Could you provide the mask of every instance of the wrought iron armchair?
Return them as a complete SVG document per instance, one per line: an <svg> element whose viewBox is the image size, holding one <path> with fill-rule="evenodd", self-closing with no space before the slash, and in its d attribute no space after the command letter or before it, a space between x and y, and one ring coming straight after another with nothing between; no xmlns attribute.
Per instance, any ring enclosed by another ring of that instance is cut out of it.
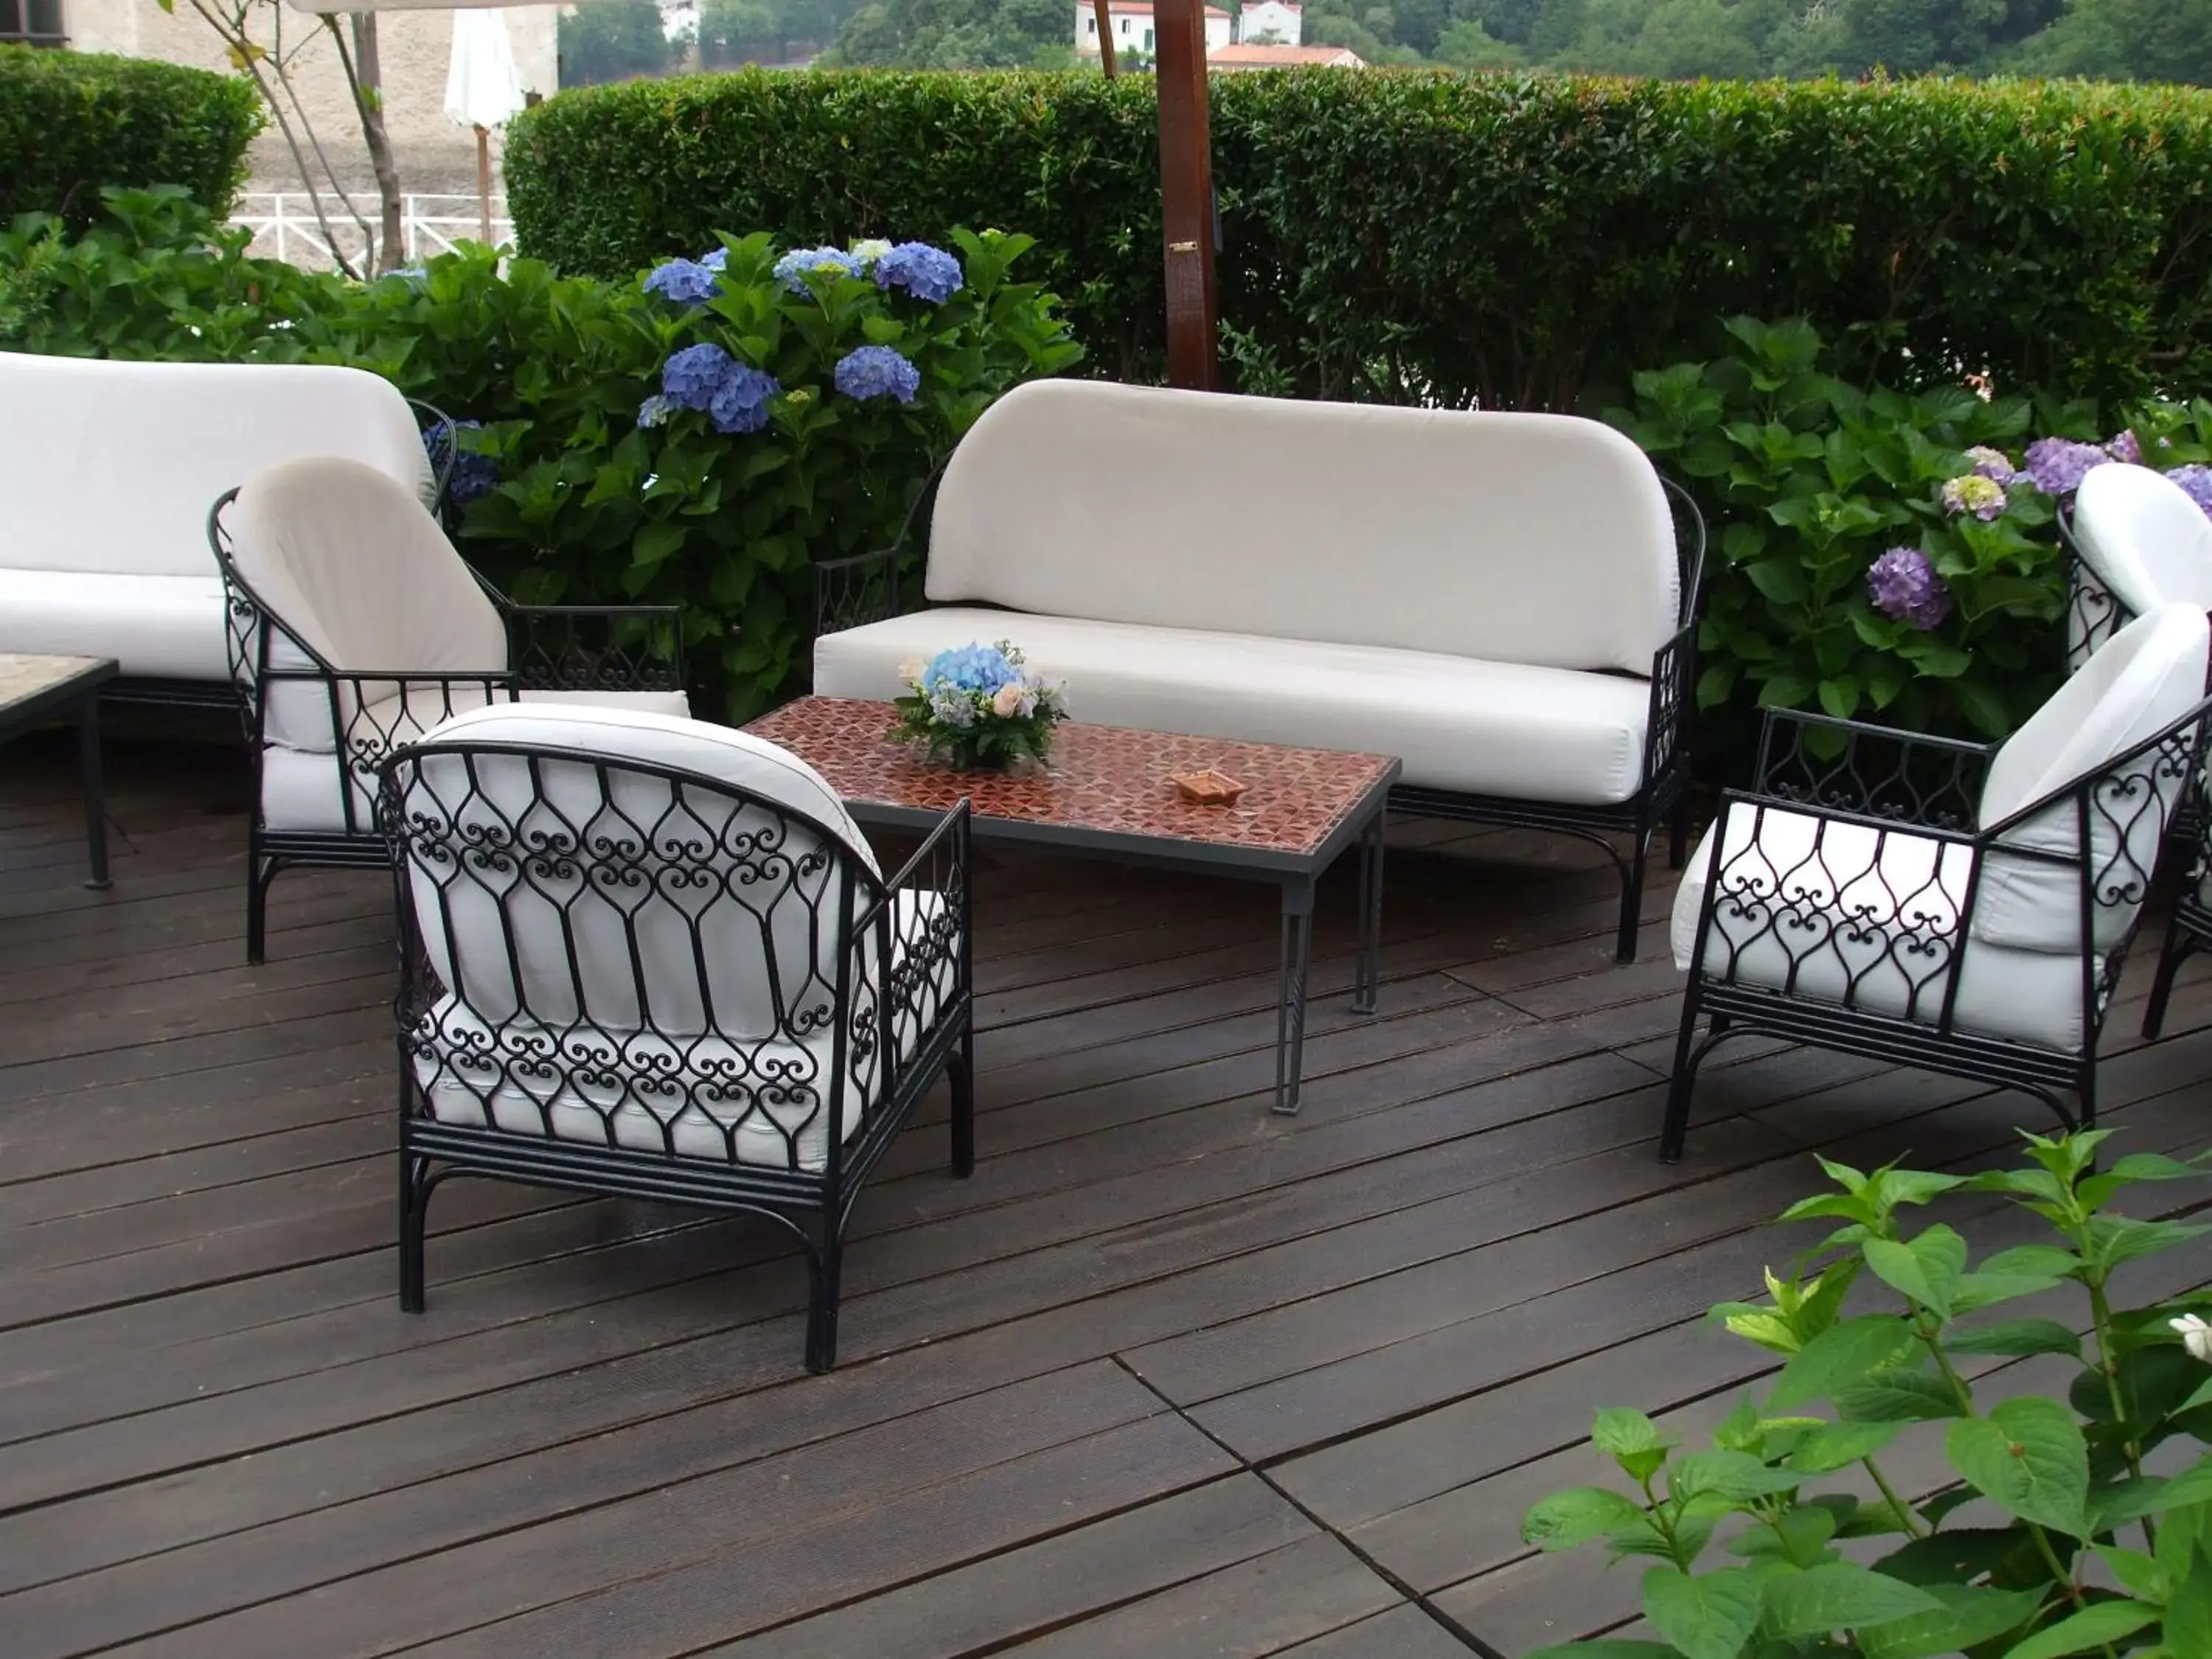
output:
<svg viewBox="0 0 2212 1659"><path fill-rule="evenodd" d="M2065 1124L2094 1121L2096 1043L2171 818L2194 777L2201 731L2212 706L2203 691L2211 631L2203 610L2177 603L2128 626L2004 744L1984 746L1795 713L1770 715L1753 787L1729 791L1678 894L1673 922L1676 961L1689 972L1661 1146L1668 1162L1681 1156L1697 1068L1715 1045L1757 1032L2014 1087L2040 1097Z"/></svg>
<svg viewBox="0 0 2212 1659"><path fill-rule="evenodd" d="M1570 834L1596 846L1608 856L1622 884L1616 956L1622 962L1634 960L1650 840L1657 827L1667 826L1670 866L1680 868L1685 849L1692 720L1695 709L1696 642L1708 534L1702 513L1683 487L1661 475L1674 520L1679 575L1677 626L1652 658L1640 787L1626 801L1601 805L1580 805L1401 785L1391 792L1390 806L1396 812ZM914 537L915 525L933 497L942 469L914 502L894 544L874 552L819 562L815 568L815 635L855 629L924 607L925 551Z"/></svg>
<svg viewBox="0 0 2212 1659"><path fill-rule="evenodd" d="M392 845L404 969L398 1011L400 1082L400 1301L411 1312L424 1304L424 1214L434 1188L451 1175L471 1175L762 1214L790 1230L806 1254L811 1284L805 1363L817 1372L834 1364L843 1231L862 1183L940 1074L951 1077L952 1170L964 1178L974 1164L969 822L965 802L943 817L899 872L886 878L832 790L797 757L741 732L628 710L510 705L466 713L383 762L378 817Z"/></svg>
<svg viewBox="0 0 2212 1659"><path fill-rule="evenodd" d="M494 702L561 698L685 714L679 615L673 606L534 607L511 604L462 560L427 510L405 487L364 465L319 456L277 465L221 497L209 514L209 537L225 584L230 660L252 761L255 808L248 846L246 940L249 962L264 959L267 889L285 867L382 867L389 854L374 817L375 769L392 749L458 713Z"/></svg>

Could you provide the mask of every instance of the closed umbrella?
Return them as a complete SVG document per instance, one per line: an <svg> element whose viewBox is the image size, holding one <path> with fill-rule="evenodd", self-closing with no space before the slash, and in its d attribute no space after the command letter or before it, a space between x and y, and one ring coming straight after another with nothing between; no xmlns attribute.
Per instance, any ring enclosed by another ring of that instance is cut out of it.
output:
<svg viewBox="0 0 2212 1659"><path fill-rule="evenodd" d="M453 46L444 106L448 119L473 129L477 137L482 241L491 243L489 133L525 107L526 100L503 16L495 9L454 9Z"/></svg>

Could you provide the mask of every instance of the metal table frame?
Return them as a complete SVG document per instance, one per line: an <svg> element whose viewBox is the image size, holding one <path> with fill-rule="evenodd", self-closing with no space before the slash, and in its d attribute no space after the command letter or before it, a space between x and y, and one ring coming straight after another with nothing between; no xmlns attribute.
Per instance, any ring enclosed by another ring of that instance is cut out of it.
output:
<svg viewBox="0 0 2212 1659"><path fill-rule="evenodd" d="M100 707L102 690L118 676L118 664L111 659L82 659L87 665L66 679L59 680L0 708L0 742L7 741L58 717L74 717L79 733L80 760L90 874L85 886L97 890L111 887L106 836L106 809L100 745Z"/></svg>
<svg viewBox="0 0 2212 1659"><path fill-rule="evenodd" d="M1321 876L1356 842L1359 850L1359 939L1352 1006L1354 1013L1372 1014L1376 1007L1383 874L1383 836L1390 791L1402 769L1395 761L1319 848L1304 855L1268 848L995 817L975 811L969 823L972 840L1055 850L1135 865L1274 884L1281 890L1281 914L1274 1113L1291 1116L1299 1110L1304 1039L1316 887ZM854 797L841 797L849 814L861 824L923 834L942 817L941 811Z"/></svg>

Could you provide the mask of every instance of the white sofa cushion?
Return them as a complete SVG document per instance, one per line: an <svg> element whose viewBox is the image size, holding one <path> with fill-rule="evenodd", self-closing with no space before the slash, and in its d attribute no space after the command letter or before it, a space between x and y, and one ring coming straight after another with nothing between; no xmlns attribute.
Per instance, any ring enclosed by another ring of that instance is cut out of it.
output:
<svg viewBox="0 0 2212 1659"><path fill-rule="evenodd" d="M660 1149L664 1125L682 1154L818 1169L828 1141L844 885L867 845L824 781L794 756L741 732L617 708L503 705L456 717L416 744L406 809L415 826L407 881L430 965L449 993L420 1030L416 1065L438 1116L517 1129ZM849 1134L884 1077L866 1022L845 1027L849 1066L841 1133ZM895 1023L895 1046L908 1054L952 988L957 963L949 951ZM744 802L628 769L641 763L691 772L747 792ZM453 857L435 849L501 846L585 848L585 856ZM903 940L937 921L943 902L932 896L893 911L893 937ZM861 984L882 985L872 928L852 971ZM447 752L479 744L516 744L528 756ZM857 994L845 1017L870 1005Z"/></svg>
<svg viewBox="0 0 2212 1659"><path fill-rule="evenodd" d="M2016 948L1985 939L1978 927L1960 952L1957 921L1974 858L1972 848L1899 830L1879 830L1770 806L1735 802L1729 809L1719 861L1721 886L1703 962L1705 976L1934 1025L1940 1018L1954 958L1958 981L1952 1030L2078 1053L2083 1042L2082 965L2076 954ZM1714 867L1718 825L1703 838L1688 862L1673 906L1670 937L1677 967L1694 968L1699 914Z"/></svg>
<svg viewBox="0 0 2212 1659"><path fill-rule="evenodd" d="M901 665L969 641L1012 641L1041 674L1066 682L1070 716L1082 721L1224 738L1397 755L1406 785L1578 805L1618 804L1640 787L1650 688L1644 679L1376 647L945 606L817 639L813 687L819 695L884 700L902 695Z"/></svg>
<svg viewBox="0 0 2212 1659"><path fill-rule="evenodd" d="M124 675L221 682L228 679L222 586L210 559L207 574L192 575L121 574L0 568L0 652L112 657Z"/></svg>
<svg viewBox="0 0 2212 1659"><path fill-rule="evenodd" d="M264 825L275 830L368 833L374 829L375 766L389 749L416 739L449 714L483 707L482 688L462 683L435 688L417 687L370 706L349 730L356 739L379 738L382 748L363 763L359 751L349 757L356 821L346 823L341 793L341 763L331 745L327 695L314 688L325 709L320 721L322 741L309 748L271 742L262 751L261 802ZM685 693L525 690L518 694L523 702L581 704L677 719L689 718Z"/></svg>
<svg viewBox="0 0 2212 1659"><path fill-rule="evenodd" d="M2185 601L2155 604L2114 636L2003 744L1990 762L1978 811L1978 823L1988 829L2082 779L2185 716L2203 697L2212 635L2203 607ZM1988 858L1975 908L1976 936L2018 948L2073 953L2080 942L2081 878L2078 866L1994 852ZM2185 779L2179 770L2155 768L2148 757L2093 799L2090 820L2092 869L2126 884L2131 878L2146 886L2165 831L2179 806ZM2078 807L2069 797L2004 833L2002 845L2073 857L2079 843ZM2133 902L2098 907L2093 933L2099 950L2114 949L2132 926L2143 894L2138 887Z"/></svg>
<svg viewBox="0 0 2212 1659"><path fill-rule="evenodd" d="M402 395L378 374L343 367L119 362L0 353L0 564L10 568L212 579L217 571L205 534L208 512L219 495L273 464L309 453L345 456L383 472L419 499L432 474L412 413ZM219 636L211 660L222 661Z"/></svg>
<svg viewBox="0 0 2212 1659"><path fill-rule="evenodd" d="M1679 575L1671 515L1657 473L1633 441L1598 422L1554 415L1468 412L1230 397L1088 381L1043 380L1016 387L985 412L957 446L939 487L931 532L926 593L934 602L979 601L1041 615L1409 650L1530 666L1649 673L1654 653L1678 628Z"/></svg>
<svg viewBox="0 0 2212 1659"><path fill-rule="evenodd" d="M2185 600L2201 611L2212 610L2212 521L2174 481L2142 465L2113 463L2094 466L2083 479L2074 505L2073 536L2083 562L2132 615L2142 616L2160 604Z"/></svg>

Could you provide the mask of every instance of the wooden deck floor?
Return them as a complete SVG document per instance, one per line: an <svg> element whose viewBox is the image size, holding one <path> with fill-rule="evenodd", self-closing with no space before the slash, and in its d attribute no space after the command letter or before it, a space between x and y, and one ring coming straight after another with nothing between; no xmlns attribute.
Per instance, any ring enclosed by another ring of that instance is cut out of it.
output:
<svg viewBox="0 0 2212 1659"><path fill-rule="evenodd" d="M1996 1154L2025 1103L1974 1086L1819 1054L1740 1048L1711 1067L1687 1162L1669 1171L1653 1155L1678 983L1656 928L1637 966L1609 963L1610 882L1572 845L1489 834L1392 860L1382 1017L1349 1016L1350 890L1326 893L1304 1115L1270 1117L1273 900L1261 890L1048 860L994 863L979 898L981 1166L967 1184L946 1176L940 1103L862 1200L848 1259L842 1369L823 1379L799 1371L801 1272L768 1228L515 1188L455 1182L433 1206L428 1312L403 1316L394 1298L388 886L377 875L292 875L276 887L269 965L243 965L240 757L225 748L118 744L110 757L118 841L112 892L83 890L74 785L64 751L31 742L0 752L0 1655L27 1659L89 1653L314 1659L381 1654L1054 1659L1506 1655L1632 1618L1635 1577L1526 1553L1515 1534L1531 1497L1595 1473L1581 1438L1595 1406L1629 1403L1694 1422L1758 1370L1749 1352L1698 1318L1797 1246L1759 1224L1811 1185L1808 1149L1957 1165ZM2193 975L2162 1044L2136 1046L2140 963L2105 1076L2112 1119L2139 1148L2206 1140L2212 999Z"/></svg>

